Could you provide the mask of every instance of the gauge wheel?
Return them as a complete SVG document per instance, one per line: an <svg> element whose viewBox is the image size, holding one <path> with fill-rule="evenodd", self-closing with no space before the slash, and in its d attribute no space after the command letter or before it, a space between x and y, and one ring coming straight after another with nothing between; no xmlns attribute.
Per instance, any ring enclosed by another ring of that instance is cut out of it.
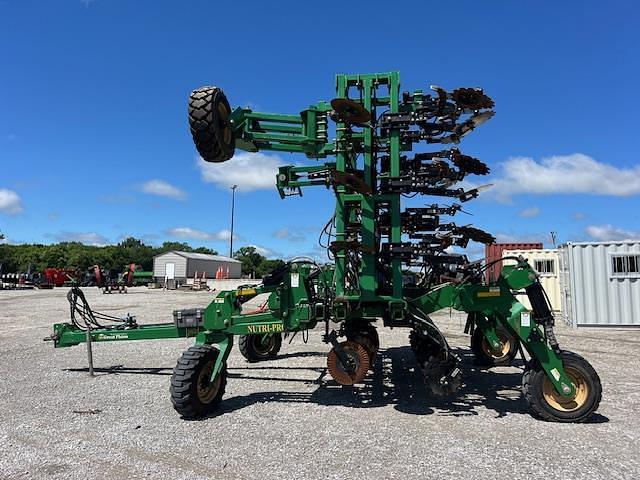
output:
<svg viewBox="0 0 640 480"><path fill-rule="evenodd" d="M488 342L480 329L476 328L471 338L471 349L474 354L476 364L487 367L502 366L507 366L511 365L518 352L519 341L503 327L497 327L496 333L502 344L502 348L498 350L492 349L490 343Z"/></svg>
<svg viewBox="0 0 640 480"><path fill-rule="evenodd" d="M223 162L230 159L233 155L235 150L235 136L230 119L231 115L231 108L223 91L215 86L205 86L193 91L189 99L188 114L190 130L197 150L204 160L210 162Z"/></svg>
<svg viewBox="0 0 640 480"><path fill-rule="evenodd" d="M588 361L573 352L563 351L561 357L566 374L570 379L575 391L571 397L562 396L555 389L544 370L539 366L527 369L523 376L523 394L529 405L533 416L548 421L570 423L578 423L587 420L598 408L602 395L602 386L598 375Z"/></svg>
<svg viewBox="0 0 640 480"><path fill-rule="evenodd" d="M203 417L213 412L218 408L225 391L227 377L226 364L223 365L221 371L213 381L211 377L216 361L220 353L218 349L210 345L199 345L191 347L183 353L173 371L170 388L171 400L174 408L183 418L196 418Z"/></svg>
<svg viewBox="0 0 640 480"><path fill-rule="evenodd" d="M282 343L282 335L278 333L276 334L261 334L241 335L239 338L239 350L246 360L250 362L257 362L275 358L280 350Z"/></svg>
<svg viewBox="0 0 640 480"><path fill-rule="evenodd" d="M365 323L358 323L353 327L355 328L347 329L346 336L347 340L361 344L366 349L368 354L369 354L370 368L372 368L378 352L380 343L379 340L379 336L376 328L371 323L367 322Z"/></svg>

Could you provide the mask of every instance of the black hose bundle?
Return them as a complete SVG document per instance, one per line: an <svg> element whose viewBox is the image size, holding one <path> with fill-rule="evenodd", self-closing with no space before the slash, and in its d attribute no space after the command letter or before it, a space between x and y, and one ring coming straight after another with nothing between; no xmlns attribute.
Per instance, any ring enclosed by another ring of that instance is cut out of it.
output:
<svg viewBox="0 0 640 480"><path fill-rule="evenodd" d="M94 311L90 306L87 301L83 291L78 286L73 286L66 295L70 305L70 314L71 320L74 326L81 330L85 331L88 329L109 328L99 322L116 322L122 324L130 324L133 317L128 316L124 318L114 316Z"/></svg>

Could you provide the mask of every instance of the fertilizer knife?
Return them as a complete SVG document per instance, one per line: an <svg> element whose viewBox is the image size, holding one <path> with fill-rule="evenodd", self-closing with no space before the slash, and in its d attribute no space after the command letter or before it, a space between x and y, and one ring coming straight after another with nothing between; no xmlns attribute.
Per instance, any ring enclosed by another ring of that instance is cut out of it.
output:
<svg viewBox="0 0 640 480"><path fill-rule="evenodd" d="M200 417L215 411L222 399L227 379L226 363L236 334L241 353L251 362L275 357L281 346L282 336L314 328L321 321L325 325L323 340L331 346L326 367L337 384L350 385L363 382L380 349L375 325L410 328L410 344L431 395L453 394L463 383L459 360L429 315L446 307L468 313L465 331L471 334L471 346L477 362L485 366L509 365L519 351L524 361L523 392L533 415L550 421L575 422L585 421L598 408L602 388L597 373L584 358L560 348L553 332L554 317L536 271L520 256L515 265L505 266L496 282L486 283L482 272L491 265L469 262L465 255L453 253L451 247L465 248L469 241L493 243L493 236L479 229L440 220L461 211L460 204L478 196L482 188L468 190L455 186L468 175L486 175L490 168L479 160L450 147L494 115L494 102L478 88L459 88L450 92L434 86L431 91L400 92L399 72L336 76L336 97L330 102L319 102L294 115L258 113L248 108L231 108L222 90L212 86L196 89L189 98L189 122L196 148L204 160L218 163L232 159L236 148L251 152L266 150L301 153L318 162L311 166L281 166L275 180L280 196L302 195L303 187L324 186L336 196L335 211L320 237L332 263L321 264L306 258L294 259L265 278L260 285L219 292L207 308L175 311L173 324L138 325L132 316L119 320L92 312L78 288L69 293L73 323L55 324L53 339L57 348L84 343L88 328L93 342L189 337L196 338L196 345L184 352L173 372L170 389L173 406L184 417ZM419 195L446 197L461 203L402 209L402 197ZM258 311L243 312L242 304L261 294L269 294L267 303ZM524 290L533 308L529 310L516 300L514 292ZM428 144L441 144L440 148L422 151ZM100 321L116 320L108 327Z"/></svg>

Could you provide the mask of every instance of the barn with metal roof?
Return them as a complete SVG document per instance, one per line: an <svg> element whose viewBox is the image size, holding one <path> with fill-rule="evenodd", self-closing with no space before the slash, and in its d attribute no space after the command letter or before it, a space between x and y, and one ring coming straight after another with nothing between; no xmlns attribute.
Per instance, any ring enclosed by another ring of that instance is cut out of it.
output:
<svg viewBox="0 0 640 480"><path fill-rule="evenodd" d="M192 278L197 274L200 279L205 272L206 278L211 279L216 277L216 273L221 270L225 278L237 279L241 277L241 262L235 259L223 256L180 251L170 251L155 256L153 262L153 275L158 281L173 280L178 284L185 283L187 278Z"/></svg>

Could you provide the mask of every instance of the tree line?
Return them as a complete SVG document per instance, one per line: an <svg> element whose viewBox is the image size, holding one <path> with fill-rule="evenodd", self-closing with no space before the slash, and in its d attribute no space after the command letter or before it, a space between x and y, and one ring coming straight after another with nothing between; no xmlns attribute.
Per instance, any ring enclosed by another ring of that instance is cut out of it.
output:
<svg viewBox="0 0 640 480"><path fill-rule="evenodd" d="M205 247L192 247L188 243L168 241L159 246L151 246L136 238L130 237L117 244L104 246L92 246L77 242L62 242L54 244L0 244L0 263L3 273L24 273L31 267L32 272L41 272L46 268L76 268L84 272L95 264L114 272L122 272L128 264L134 263L141 266L143 270L150 271L153 267L153 257L172 250L210 254L218 254L215 250ZM234 254L235 258L242 262L242 275L260 278L284 263L280 260L270 260L258 253L254 247L242 247Z"/></svg>

